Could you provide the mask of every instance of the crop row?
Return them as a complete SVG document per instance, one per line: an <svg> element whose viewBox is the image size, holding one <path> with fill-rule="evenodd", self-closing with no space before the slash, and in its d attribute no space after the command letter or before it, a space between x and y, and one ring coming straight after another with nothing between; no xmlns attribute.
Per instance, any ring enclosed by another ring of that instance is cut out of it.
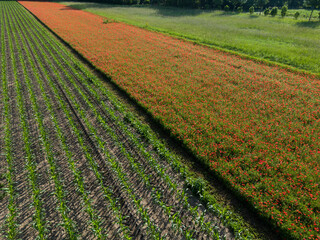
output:
<svg viewBox="0 0 320 240"><path fill-rule="evenodd" d="M56 186L56 190L55 195L58 199L59 203L59 210L61 214L62 218L64 222L64 226L69 235L69 238L73 239L77 237L77 235L74 229L74 225L71 220L68 216L68 209L66 205L63 187L59 178L56 168L54 156L52 152L52 147L49 139L48 134L45 129L43 123L43 117L39 109L36 97L31 85L29 77L27 72L26 67L21 60L28 90L32 103L35 112L35 116L39 126L42 141L44 149L48 156L48 160L50 164L50 168L51 176ZM90 213L93 220L92 223L94 226L95 233L100 239L105 237L101 235L102 229L99 225L98 217L92 211L90 207L90 199L88 199L87 193L84 188L83 183L80 173L81 172L77 172L77 169L73 168L78 183L79 191L84 194L84 198L86 202L88 212ZM42 83L38 75L39 71L35 69L34 60L38 59L30 59L30 51L25 51L31 64L38 81L38 83ZM59 136L62 141L63 139L63 135L61 135L61 129L59 129L56 121L54 121ZM19 84L19 82L16 82L18 91L18 98L21 99L21 95ZM48 101L48 97L43 98L46 100L47 106L50 110L50 105ZM22 40L23 39L22 43L27 49L25 40L22 36ZM21 49L19 47L19 55L21 58L22 54ZM11 14L16 12L17 10L13 7ZM43 236L41 231L38 236ZM42 91L44 90L42 85L40 85ZM108 196L112 196L109 191ZM63 146L66 147L66 145L62 143ZM18 26L17 22L15 26ZM24 34L19 32L19 37L21 33ZM43 64L41 67L43 68ZM22 112L23 110L19 111Z"/></svg>
<svg viewBox="0 0 320 240"><path fill-rule="evenodd" d="M83 202L85 206L85 210L90 217L90 223L94 232L98 239L102 239L104 237L100 219L99 218L96 211L92 205L83 181L81 170L77 167L74 158L74 154L70 150L65 137L59 124L56 115L55 115L52 101L45 93L45 89L40 75L36 73L36 78L41 90L42 96L45 102L46 106L50 113L51 117L56 129L58 137L60 142L59 143L64 151L65 151L70 168L72 170L73 176L77 185L77 188L82 198ZM30 52L28 50L27 55L28 59L31 64L33 72L37 73L38 71L34 63L37 59L36 58L32 59ZM45 77L48 78L49 76L45 74ZM26 45L26 43L24 40L23 44Z"/></svg>
<svg viewBox="0 0 320 240"><path fill-rule="evenodd" d="M8 209L8 213L6 217L6 221L8 228L7 235L9 239L15 239L18 233L17 221L16 220L18 214L18 210L16 200L16 193L14 179L15 170L14 168L12 144L11 133L11 117L8 90L8 84L6 70L7 66L4 51L5 53L5 32L4 28L1 28L1 46L2 50L1 59L1 68L2 90L2 101L4 105L3 111L4 121L4 141L5 155L7 163L7 171L6 175L7 185L7 191L9 196ZM4 9L2 9L2 18L2 22L5 21Z"/></svg>
<svg viewBox="0 0 320 240"><path fill-rule="evenodd" d="M24 101L22 95L22 91L20 82L17 75L17 65L15 57L13 53L13 49L14 41L9 41L10 51L14 73L14 75L16 90L17 99L20 116L21 127L23 131L23 140L25 145L24 150L25 151L26 167L29 173L28 176L32 192L33 203L35 208L35 227L38 231L40 239L44 239L46 227L45 226L43 209L42 208L42 203L40 189L37 183L37 179L40 177L37 174L35 161L34 160L34 155L31 146L31 142L25 109L24 106ZM11 9L8 9L6 5L3 9L6 11L6 15L7 17L5 21L7 25L5 29L7 30L13 27L8 16L10 13ZM13 36L9 35L8 38L13 40ZM10 31L7 32L10 33Z"/></svg>
<svg viewBox="0 0 320 240"><path fill-rule="evenodd" d="M99 144L101 148L104 148L102 140L98 137L96 132L95 131L94 127L90 126L91 131L93 131L98 139ZM116 163L115 159L113 159L113 166L115 167L114 171L115 170L119 176L122 172L122 170L118 168L116 167L118 167ZM146 212L144 212L141 206L138 206L138 209L143 212L141 212L142 215L147 218L146 220L147 222L150 221L148 216ZM78 106L78 112L82 113L81 114L82 119L86 119L85 115ZM156 230L155 232L154 227L151 227L151 233L158 238L157 235ZM65 86L62 87L65 89L68 94L70 97L70 92L66 89L69 89ZM130 186L124 182L123 181L124 186L128 185L126 189L130 190ZM111 159L112 159L109 153L107 152L105 152L108 158ZM180 231L187 234L188 234L188 231ZM178 223L181 221L176 218L175 218ZM139 171L139 168L135 168L135 170ZM135 203L136 201L137 203L137 199L133 199ZM126 150L122 147L121 149L125 151ZM88 123L90 122L86 121L87 124L90 124ZM92 105L90 106L94 108L94 106ZM132 156L130 159L133 160ZM71 80L72 80L72 78L68 78ZM63 82L59 82L62 84L63 84ZM57 60L56 63L59 63ZM73 103L76 103L74 100ZM59 78L60 80L62 79L60 78ZM77 87L76 84L75 87ZM83 97L85 97L84 94ZM104 151L106 151L105 148ZM101 115L100 118L101 120Z"/></svg>
<svg viewBox="0 0 320 240"><path fill-rule="evenodd" d="M73 11L70 7L67 14L61 14L63 6L56 3L33 4L22 2L39 18L94 64L109 75L115 83L125 90L190 149L197 155L200 161L212 169L213 173L225 181L227 185L249 202L254 209L285 234L296 237L305 236L312 239L319 236L319 164L318 160L320 151L319 142L319 80L317 76L297 73L275 66L269 66L201 46L197 46L159 34L153 33L120 23L104 24L100 17L80 11Z"/></svg>
<svg viewBox="0 0 320 240"><path fill-rule="evenodd" d="M4 136L8 169L7 176L9 199L7 220L8 224L8 238L15 239L19 233L19 224L17 220L18 208L16 200L11 140L10 136L11 122L7 85L6 66L6 56L10 56L14 75L12 81L15 91L19 113L19 121L23 136L25 167L27 171L26 177L31 191L33 218L33 226L40 240L48 238L53 223L47 222L45 204L43 197L46 194L39 183L41 177L38 172L36 157L40 152L32 146L33 139L31 121L35 124L43 155L42 161L46 161L54 196L59 218L55 219L64 230L67 238L74 239L81 238L81 232L74 217L74 210L69 202L70 191L65 177L68 170L77 190L76 193L88 218L91 232L98 239L110 238L109 229L103 229L105 220L100 217L100 213L87 184L88 180L81 169L82 161L86 161L112 216L109 216L118 228L117 238L131 239L133 232L132 217L136 225L142 225L146 227L141 229L141 234L147 234L148 238L163 239L175 236L184 236L187 240L205 236L215 240L227 235L225 226L229 227L237 238L250 238L250 233L238 225L231 212L212 201L208 201L208 197L203 181L191 178L187 170L179 163L178 158L167 149L156 137L148 126L144 125L117 100L90 71L83 67L79 61L69 52L40 24L16 2L1 2L1 24L6 27L1 29L1 40L7 39L2 42L1 53L8 52L1 55L2 86L5 122ZM196 194L205 205L191 203L189 190L183 187L180 179L174 176L168 166L180 173L190 190ZM169 230L167 235L163 235L163 227L155 217L161 211L159 219L168 221ZM70 143L70 138L80 150L83 157L81 160ZM67 169L60 169L61 159L67 159ZM147 205L142 198L146 197L153 202ZM64 131L65 127L70 129L71 135ZM141 187L150 194L141 193ZM19 78L18 73L24 77Z"/></svg>
<svg viewBox="0 0 320 240"><path fill-rule="evenodd" d="M36 209L35 225L41 239L45 239L45 224L41 208L41 200L39 199L40 191L35 181L36 181L35 164L30 147L31 142L28 133L28 128L25 116L25 104L22 96L23 94L20 82L17 77L18 67L18 60L23 72L28 94L32 103L32 108L35 114L35 117L39 127L40 136L44 152L50 165L50 170L51 178L54 183L55 187L54 193L59 203L59 207L58 208L63 220L63 224L71 239L75 239L76 234L73 228L73 224L71 220L68 216L68 209L66 203L65 194L61 180L59 179L59 175L52 150L52 144L49 139L48 134L43 122L43 116L39 109L38 103L30 82L30 79L24 59L22 59L23 53L20 44L16 44L19 42L17 34L18 31L7 31L13 35L9 35L9 42L15 76L15 83L18 101L18 105L19 109L25 145L25 149L27 156L27 167L29 171L29 176L33 193L33 203ZM17 29L18 25L13 26L12 19L12 13L15 9L8 5L7 12L11 17L11 18L6 21L10 25L8 29ZM13 41L17 47L17 55L19 59L16 59L16 55L13 55Z"/></svg>
<svg viewBox="0 0 320 240"><path fill-rule="evenodd" d="M121 227L125 234L124 233L125 238L129 238L126 232L126 228L122 222L124 217L122 216L115 200L112 195L112 191L106 186L104 186L104 182L103 177L98 170L98 166L94 159L92 155L85 145L85 141L80 131L77 127L72 118L66 105L61 97L58 92L56 88L50 80L50 77L46 69L45 69L38 56L36 54L35 60L40 63L41 70L49 81L50 86L53 87L54 92L56 97L61 105L60 105L67 117L69 122L78 138L79 143L80 143L82 148L86 155L87 159L89 162L91 167L95 173L96 176L99 181L104 192L105 197L110 203L114 211L117 215L118 223ZM94 215L91 217L96 220L93 223L95 227L95 233L99 239L103 237L101 229L99 226L99 222L97 222L98 218ZM79 187L80 191L84 193L84 189L83 183L79 183ZM52 106L52 102L50 104L47 96L45 97L47 105ZM77 172L77 182L81 179L80 172ZM88 204L89 199L87 199L87 196L84 196L85 200ZM40 85L43 92L43 87L41 81L39 80ZM56 72L56 76L59 77L59 73ZM57 131L61 133L61 130L57 130ZM56 127L60 126L57 123ZM63 137L61 134L61 138ZM45 57L47 56L43 55ZM30 49L33 50L35 49ZM75 164L70 164L73 165Z"/></svg>
<svg viewBox="0 0 320 240"><path fill-rule="evenodd" d="M125 111L123 107L110 94L105 89L90 73L86 72L84 73L86 78L83 82L89 90L90 88L90 84L88 84L88 80L91 84L93 82L103 92L103 96L99 97L99 94L95 92L91 89L91 94L94 95L98 102L100 102L105 108L109 115L116 124L122 128L127 135L126 136L136 145L138 149L140 149L145 158L149 160L149 164L154 167L156 172L161 175L165 179L167 184L171 187L174 185L168 176L164 173L165 169L158 166L156 164L149 153L143 148L143 146L134 134L133 134L126 128L126 124L120 121L116 117L112 110L109 106L106 106L104 102L99 100L105 96L111 99L117 110ZM139 131L147 136L147 139L155 144L155 148L160 155L164 156L167 161L171 164L176 164L176 168L180 167L177 160L171 155L168 152L160 142L155 140L157 139L151 134L149 129L145 126L142 126L131 114L124 112L123 115L126 115L126 117L136 128L140 129ZM227 225L232 222L232 218L230 219L229 213L226 211L220 210L220 208L216 206L214 207L210 206L210 208L214 209L221 218L229 219L229 221L224 221ZM97 118L104 127L107 132L110 132L105 122L101 116L99 116L98 111L94 111ZM80 71L84 71L84 69L76 69L74 72L76 73ZM201 219L198 213L196 213L195 219ZM116 141L116 137L117 138L115 134L111 134ZM86 96L83 92L82 96L85 100ZM67 61L64 61L70 66L71 68L71 64ZM94 109L94 106L91 104L89 107ZM123 153L129 158L130 158L127 153ZM238 229L239 232L244 230L242 229ZM179 195L184 196L183 192ZM77 88L77 85L74 84L74 87ZM147 180L148 179L144 179L148 185ZM200 224L203 225L203 222L200 221ZM153 195L157 196L157 192ZM235 226L235 228L239 228L239 226ZM230 224L231 226L237 224ZM73 61L77 61L74 58ZM72 80L71 76L69 79ZM120 148L123 150L125 148ZM224 217L223 215L227 215ZM59 61L56 62L59 63ZM67 87L64 88L67 89Z"/></svg>

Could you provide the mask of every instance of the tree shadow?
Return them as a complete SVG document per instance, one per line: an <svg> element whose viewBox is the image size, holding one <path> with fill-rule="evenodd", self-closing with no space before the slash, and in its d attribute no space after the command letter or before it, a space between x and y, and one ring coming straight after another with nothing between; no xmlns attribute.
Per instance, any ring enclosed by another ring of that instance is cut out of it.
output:
<svg viewBox="0 0 320 240"><path fill-rule="evenodd" d="M155 9L157 14L166 17L172 17L191 16L196 16L201 14L205 11L203 10L198 9L182 8L171 7L159 6L149 6L149 8Z"/></svg>
<svg viewBox="0 0 320 240"><path fill-rule="evenodd" d="M75 10L73 9L80 10L84 10L90 8L101 8L103 7L99 6L103 4L93 3L85 3L81 4L71 4L61 9L64 10Z"/></svg>
<svg viewBox="0 0 320 240"><path fill-rule="evenodd" d="M297 21L296 26L300 27L315 28L319 27L320 25L320 21L300 21L302 22L298 22Z"/></svg>
<svg viewBox="0 0 320 240"><path fill-rule="evenodd" d="M215 15L220 16L232 16L239 15L239 13L237 12L230 11L226 11L220 10L218 14Z"/></svg>
<svg viewBox="0 0 320 240"><path fill-rule="evenodd" d="M89 3L85 2L87 3L79 3L71 4L62 9L63 10L69 10L73 9L80 10L85 10L89 8L94 8L104 10L102 9L121 8L129 8L127 7L136 8L146 8L155 10L156 14L166 17L172 17L191 16L195 16L199 15L205 11L205 10L196 9L184 8L168 7L156 5L115 5L111 4L95 3Z"/></svg>

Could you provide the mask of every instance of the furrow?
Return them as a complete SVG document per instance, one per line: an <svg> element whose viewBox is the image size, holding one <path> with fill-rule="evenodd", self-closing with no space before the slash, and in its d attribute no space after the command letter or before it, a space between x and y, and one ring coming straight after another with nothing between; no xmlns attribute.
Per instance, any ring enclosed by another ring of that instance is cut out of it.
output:
<svg viewBox="0 0 320 240"><path fill-rule="evenodd" d="M202 217L201 213L200 213L195 214L199 217L197 218L202 218ZM164 197L164 199L171 199L173 198ZM80 98L82 97L78 98L81 99L79 101L83 100ZM146 151L144 149L141 151ZM151 155L147 156L150 157L150 156ZM140 147L141 149L141 146ZM150 169L150 168L149 167L149 169ZM171 186L172 186L172 185L171 184ZM186 221L187 221L187 220L186 219Z"/></svg>
<svg viewBox="0 0 320 240"><path fill-rule="evenodd" d="M102 174L97 171L98 167L94 161L93 160L91 155L93 155L88 152L91 151L90 147L88 148L85 144L84 146L83 134L82 134L85 130L83 126L81 126L81 121L77 116L75 111L71 110L73 114L77 121L77 124L74 124L73 120L70 114L70 110L68 110L64 108L66 114L72 126L74 131L78 134L78 139L82 145L82 150L86 153L86 157L89 158L90 164L92 164L91 166L96 172L99 181L103 183ZM110 191L107 188L102 185L102 189L103 188L105 193L110 199L109 200L115 201L110 198ZM99 155L99 152L95 147L92 142L90 143L89 141L89 145L95 149L94 152L95 155ZM62 101L59 102L64 104L62 105L65 106L65 104L61 99L60 95L58 94L57 93L57 89L55 88L54 87L55 91L56 97ZM42 66L42 70L48 74L46 69ZM86 132L85 135L87 135L85 139L90 136ZM113 184L117 182L111 180L111 184L113 181ZM116 206L115 202L111 203L116 207ZM56 85L52 85L52 81L51 83L51 87ZM76 128L80 127L80 131ZM42 62L40 59L40 66ZM124 217L118 216L119 217L123 218ZM78 123L80 126L77 126ZM59 73L55 73L58 74L59 76ZM126 204L125 200L124 203ZM52 80L49 78L48 78L48 79Z"/></svg>
<svg viewBox="0 0 320 240"><path fill-rule="evenodd" d="M39 239L44 239L47 229L44 218L44 210L42 206L41 191L39 187L39 175L36 170L36 166L35 161L34 152L31 146L32 141L30 133L31 132L29 128L28 120L27 116L26 109L32 109L29 107L25 108L24 100L23 100L22 96L25 95L21 86L20 80L15 76L16 93L18 104L20 119L21 127L23 134L25 157L25 167L28 172L28 179L26 179L29 183L29 187L32 193L31 192L33 210L34 212L32 218L30 216L20 221L24 224L21 224L21 237L24 237L38 235L31 231L30 225L34 227L38 232ZM18 78L23 80L23 75ZM33 217L33 225L31 223ZM19 54L19 59L21 56ZM19 70L21 67L19 65ZM30 212L30 210L26 212Z"/></svg>
<svg viewBox="0 0 320 240"><path fill-rule="evenodd" d="M45 118L45 109L43 108L44 104L37 98L33 89L31 83L30 77L29 77L25 62L20 58L19 58L23 73L24 73L26 86L27 86L27 92L29 96L32 103L32 108L35 114L35 118L38 124L39 128L41 141L46 158L50 166L49 167L50 176L55 186L54 191L55 196L58 204L58 208L63 225L66 233L70 239L77 239L77 234L75 230L75 225L69 217L67 203L65 197L65 190L63 184L59 175L59 169L56 162L56 158L55 153L58 149L53 148L52 143L50 139L52 131L52 126L50 123L49 119ZM18 50L19 56L24 56L20 44L15 44L18 46ZM19 41L16 33L13 32L16 41ZM17 32L19 36L20 35L18 30Z"/></svg>
<svg viewBox="0 0 320 240"><path fill-rule="evenodd" d="M5 217L8 213L8 202L9 200L6 189L7 186L6 175L8 167L6 159L5 144L5 134L6 114L4 106L5 102L5 91L4 86L6 85L7 73L6 69L7 69L6 46L5 27L2 27L0 35L1 37L1 67L0 90L1 103L0 114L0 173L0 237L4 239L4 221ZM5 26L5 20L4 9L5 8L1 7L0 12L0 20L1 26Z"/></svg>
<svg viewBox="0 0 320 240"><path fill-rule="evenodd" d="M4 108L4 119L5 123L4 128L4 154L7 164L7 168L6 177L7 183L6 185L8 197L7 208L7 214L3 222L4 224L4 235L9 239L16 239L19 233L19 227L18 220L20 211L19 206L19 202L20 192L18 187L16 173L17 175L17 168L20 168L18 160L15 156L15 146L18 135L19 131L16 128L17 124L15 116L17 115L17 111L15 99L13 93L14 93L13 80L15 76L13 71L14 63L10 36L8 33L8 17L6 9L6 6L2 6L4 13L4 24L3 26L5 35L4 38L5 53L4 58L7 62L7 66L3 71L3 77L2 81Z"/></svg>
<svg viewBox="0 0 320 240"><path fill-rule="evenodd" d="M145 210L144 211L142 207L141 209L140 203L137 200L137 199L127 184L127 180L126 179L122 179L120 178L122 184L125 184L122 186L125 186L128 194L129 194L129 197L133 198L135 204L137 208L140 213L141 214L145 214L145 217L147 217L147 220L145 221L149 221L149 225L148 226L151 234L152 232L153 236L154 234L158 234L158 230L156 230L157 228L150 222L150 218ZM60 90L63 89L67 92L69 90L64 87L62 88L60 88ZM92 146L95 146L92 140L88 139L91 143ZM86 126L88 126L88 120L86 123ZM102 162L103 165L106 165L104 164L106 163ZM70 96L69 94L68 92L68 96ZM70 101L68 100L66 99L66 101ZM79 111L79 107L77 110ZM84 119L83 116L82 119ZM45 53L44 56L46 55ZM91 131L92 133L92 128ZM106 153L105 151L104 153ZM59 79L60 81L60 78ZM61 85L61 82L60 83ZM100 147L101 149L101 146ZM118 175L118 172L117 173ZM119 175L118 176L119 178Z"/></svg>
<svg viewBox="0 0 320 240"><path fill-rule="evenodd" d="M66 153L70 168L73 172L74 180L77 185L77 190L82 196L87 212L90 216L91 222L91 226L98 239L104 238L103 229L102 231L101 222L97 214L97 210L92 207L90 196L98 198L96 194L92 194L85 188L83 178L90 178L90 174L83 176L82 171L76 165L80 163L75 163L74 157L76 158L73 153L70 149L74 143L75 138L68 141L64 133L68 132L67 137L72 135L71 131L60 123L68 121L61 116L61 112L53 108L53 103L49 100L55 98L52 95L48 96L50 91L46 89L42 80L37 76L37 82L40 86L43 97L45 99L45 103L50 111L51 118L54 122L59 139L62 147ZM40 72L42 79L46 79L40 68L36 68L35 64L32 64L32 70L35 72ZM83 219L77 222L80 229L84 229L85 225L86 221L87 220ZM28 59L32 58L31 63L37 62L33 54L28 54ZM75 209L71 208L75 215L79 215L79 211L81 214L81 209ZM74 202L79 207L78 201L71 198L70 202ZM79 166L84 170L88 169L88 166ZM107 206L104 205L100 212L106 210ZM76 149L75 153L79 153L80 149ZM93 188L97 188L97 186L89 186L89 188ZM111 225L112 221L109 221L107 225ZM28 46L30 43L25 41ZM79 156L79 158L83 158L83 156ZM89 236L81 236L86 238ZM31 50L30 46L27 47ZM96 192L96 189L92 190ZM60 121L57 120L59 117ZM91 239L93 237L88 237ZM83 227L80 224L84 225Z"/></svg>

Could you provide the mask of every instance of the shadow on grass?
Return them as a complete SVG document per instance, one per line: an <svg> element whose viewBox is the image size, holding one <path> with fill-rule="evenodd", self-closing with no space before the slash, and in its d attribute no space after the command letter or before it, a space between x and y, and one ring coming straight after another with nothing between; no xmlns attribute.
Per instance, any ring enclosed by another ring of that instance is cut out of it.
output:
<svg viewBox="0 0 320 240"><path fill-rule="evenodd" d="M71 8L74 9L80 10L84 10L90 8L102 8L99 6L103 4L91 3L84 3L82 4L72 4L64 7L62 10L71 10Z"/></svg>
<svg viewBox="0 0 320 240"><path fill-rule="evenodd" d="M216 15L221 16L228 16L239 15L239 13L231 11L226 11L220 10L218 14Z"/></svg>
<svg viewBox="0 0 320 240"><path fill-rule="evenodd" d="M296 26L301 27L316 28L320 26L320 21L300 21L302 22L298 22L297 21Z"/></svg>
<svg viewBox="0 0 320 240"><path fill-rule="evenodd" d="M196 9L180 8L171 7L157 6L150 6L150 8L154 9L159 15L167 17L172 17L191 16L196 16L201 14L202 12L203 14L203 10Z"/></svg>
<svg viewBox="0 0 320 240"><path fill-rule="evenodd" d="M103 9L122 8L142 8L151 9L155 10L157 15L168 17L172 17L191 16L195 16L200 14L204 11L203 10L195 9L181 8L169 7L154 5L115 5L111 4L95 3L90 3L86 2L80 3L75 2L74 4L70 4L61 10L70 10L70 8L76 9L79 10L85 10L91 8L99 9L103 11ZM59 2L64 2L62 1L56 1Z"/></svg>

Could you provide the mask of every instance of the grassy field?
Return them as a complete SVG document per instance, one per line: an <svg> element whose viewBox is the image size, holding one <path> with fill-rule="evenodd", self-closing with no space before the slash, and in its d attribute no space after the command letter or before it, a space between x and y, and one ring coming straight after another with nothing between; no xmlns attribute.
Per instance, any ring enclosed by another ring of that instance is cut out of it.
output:
<svg viewBox="0 0 320 240"><path fill-rule="evenodd" d="M198 42L216 46L250 55L256 57L270 60L313 72L320 73L320 22L316 18L318 15L318 11L313 12L314 19L310 22L308 22L309 11L303 10L289 10L289 15L293 15L296 11L300 11L300 18L297 20L290 16L283 19L279 16L274 17L255 14L251 17L248 13L236 14L226 14L222 11L210 11L156 7L142 7L110 5L92 3L66 2L61 3L103 16L121 21L138 26L179 36L194 40Z"/></svg>

